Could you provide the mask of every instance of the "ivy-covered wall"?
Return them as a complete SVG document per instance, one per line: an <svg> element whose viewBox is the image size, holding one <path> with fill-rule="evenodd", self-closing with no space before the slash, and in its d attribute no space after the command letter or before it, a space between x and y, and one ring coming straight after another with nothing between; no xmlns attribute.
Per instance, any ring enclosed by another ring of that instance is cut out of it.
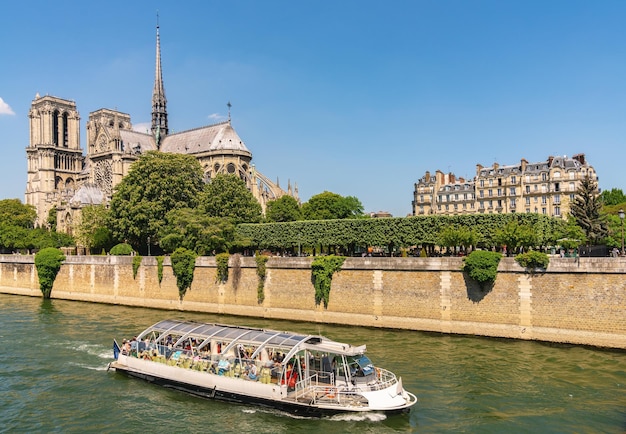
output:
<svg viewBox="0 0 626 434"><path fill-rule="evenodd" d="M231 279L221 283L217 277L217 265L214 257L197 257L193 284L181 300L169 257L163 258L163 278L159 286L157 257L144 257L134 278L132 257L112 256L67 256L54 283L52 298L202 312L357 325L564 342L626 349L626 258L552 258L546 272L529 274L511 258L501 259L494 285L486 289L473 282L462 270L462 258L346 258L339 271L334 273L327 306L316 303L311 266L313 257L289 258L272 257L267 261L263 302L258 301L257 261L250 257L237 258L241 273L236 288ZM33 256L0 255L0 293L41 297Z"/></svg>

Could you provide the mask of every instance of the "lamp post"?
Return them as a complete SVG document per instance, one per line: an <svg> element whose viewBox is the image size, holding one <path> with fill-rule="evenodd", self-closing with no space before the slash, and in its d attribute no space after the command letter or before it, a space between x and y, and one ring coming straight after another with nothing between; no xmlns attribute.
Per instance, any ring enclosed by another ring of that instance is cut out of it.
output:
<svg viewBox="0 0 626 434"><path fill-rule="evenodd" d="M624 210L620 208L618 212L618 215L621 221L621 255L624 255L624 222L625 214Z"/></svg>
<svg viewBox="0 0 626 434"><path fill-rule="evenodd" d="M149 257L150 255L150 236L148 236L147 239L147 251Z"/></svg>

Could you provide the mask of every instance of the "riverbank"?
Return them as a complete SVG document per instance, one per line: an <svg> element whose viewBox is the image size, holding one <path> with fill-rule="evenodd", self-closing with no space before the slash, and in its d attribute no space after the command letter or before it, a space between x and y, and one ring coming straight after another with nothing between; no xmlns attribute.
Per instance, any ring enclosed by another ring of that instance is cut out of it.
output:
<svg viewBox="0 0 626 434"><path fill-rule="evenodd" d="M347 258L342 267L333 277L328 306L316 305L314 288L311 279L311 258L292 258L272 257L267 263L263 302L259 303L257 292L259 281L254 258L231 256L227 283L217 283L217 268L214 256L197 258L193 284L181 302L169 258L164 259L162 282L159 277L156 257L143 257L135 277L131 257L101 256L68 256L55 281L51 298L133 306L291 320L474 335L577 344L626 349L626 258L552 258L546 272L529 274L511 258L502 258L496 281L491 289L483 291L461 271L462 258ZM41 297L33 256L0 255L0 293Z"/></svg>

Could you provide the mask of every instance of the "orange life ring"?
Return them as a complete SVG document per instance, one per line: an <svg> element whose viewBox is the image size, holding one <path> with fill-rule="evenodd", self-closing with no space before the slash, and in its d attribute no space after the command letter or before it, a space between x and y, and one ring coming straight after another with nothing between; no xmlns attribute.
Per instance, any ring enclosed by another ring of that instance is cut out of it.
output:
<svg viewBox="0 0 626 434"><path fill-rule="evenodd" d="M333 387L327 387L325 391L326 396L331 399L335 398L337 391L337 389Z"/></svg>

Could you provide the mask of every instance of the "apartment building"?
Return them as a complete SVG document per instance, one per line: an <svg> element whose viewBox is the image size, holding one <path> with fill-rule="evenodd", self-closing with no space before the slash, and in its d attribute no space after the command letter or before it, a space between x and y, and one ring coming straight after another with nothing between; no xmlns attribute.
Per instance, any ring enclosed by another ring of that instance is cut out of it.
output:
<svg viewBox="0 0 626 434"><path fill-rule="evenodd" d="M487 168L479 164L476 167L476 175L473 180L458 179L451 173L445 174L438 170L433 177L428 171L415 185L412 205L413 215L455 215L477 213L539 213L556 217L566 216L582 179L587 175L597 182L598 178L594 168L587 163L584 154L578 154L571 157L564 156L560 157L549 156L545 161L530 163L524 158L517 165L500 165L496 163Z"/></svg>

